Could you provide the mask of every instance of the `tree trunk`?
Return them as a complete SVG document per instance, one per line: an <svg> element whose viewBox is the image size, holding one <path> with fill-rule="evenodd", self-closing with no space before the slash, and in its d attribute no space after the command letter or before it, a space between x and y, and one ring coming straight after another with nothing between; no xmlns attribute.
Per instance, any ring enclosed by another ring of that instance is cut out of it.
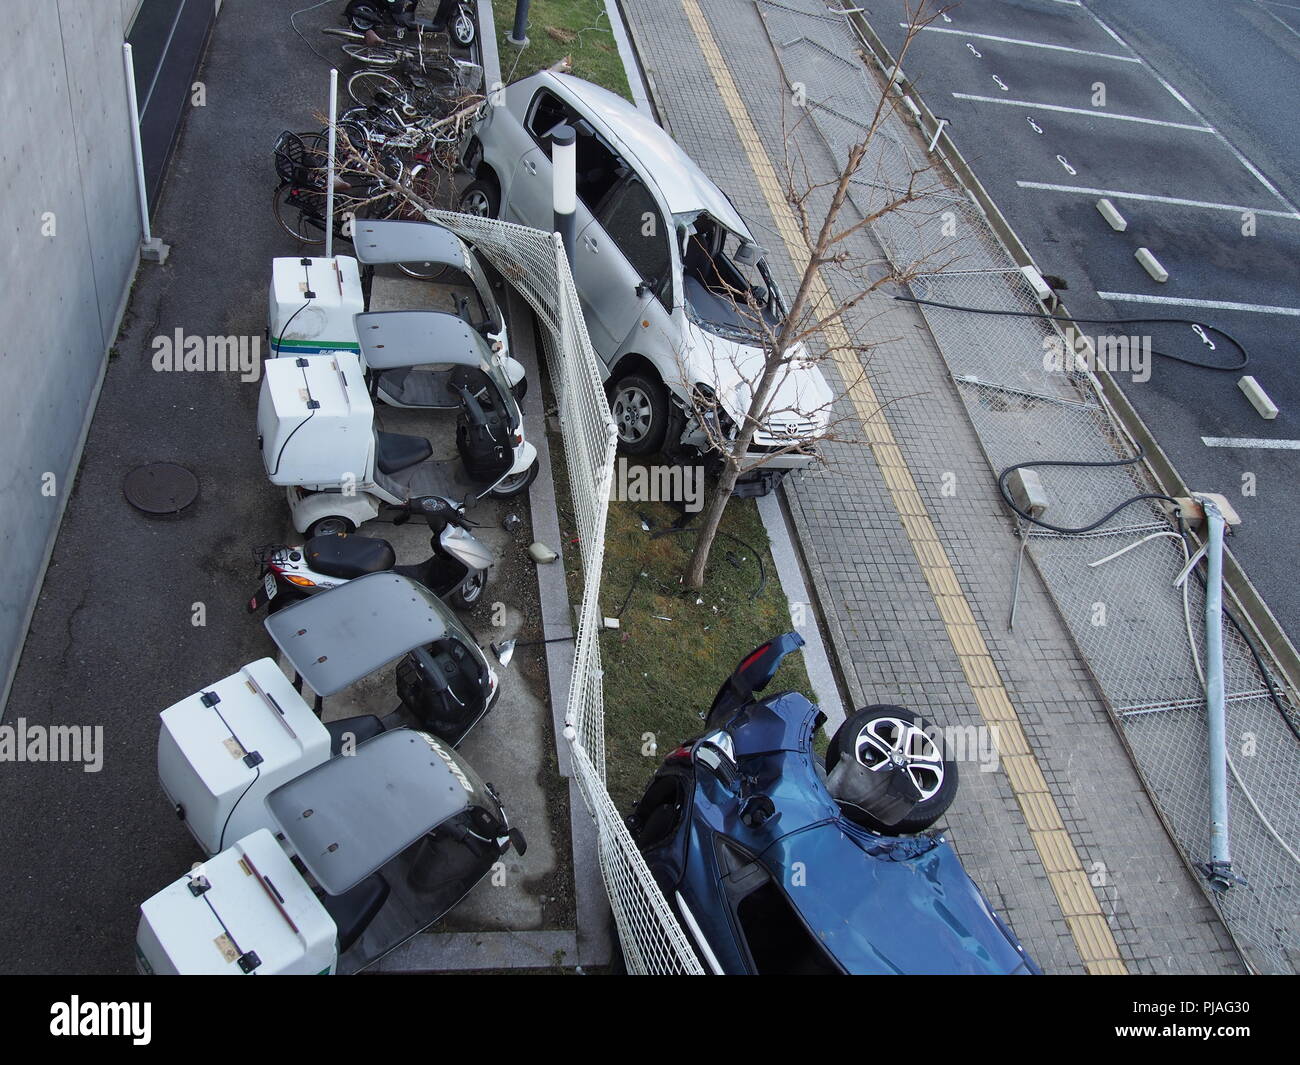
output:
<svg viewBox="0 0 1300 1065"><path fill-rule="evenodd" d="M740 472L739 466L729 454L716 488L709 500L699 532L686 581L689 588L697 590L703 586L706 566L713 542Z"/></svg>

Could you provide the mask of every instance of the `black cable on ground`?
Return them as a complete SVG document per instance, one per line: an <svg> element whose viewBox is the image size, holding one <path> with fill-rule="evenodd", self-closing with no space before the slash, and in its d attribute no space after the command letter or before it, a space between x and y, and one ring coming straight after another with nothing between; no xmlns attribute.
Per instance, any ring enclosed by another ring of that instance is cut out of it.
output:
<svg viewBox="0 0 1300 1065"><path fill-rule="evenodd" d="M999 474L997 483L1000 494L1010 509L1020 517L1034 525L1062 534L1082 534L1098 528L1116 514L1134 503L1148 499L1162 500L1174 504L1178 532L1190 552L1194 554L1177 499L1161 493L1142 493L1122 502L1096 521L1087 525L1075 528L1053 525L1020 509L1011 498L1006 486L1006 481L1010 474L1019 469L1045 466L1062 467L1095 468L1115 467L1135 464L1146 455L1140 445L1137 454L1127 458L1109 461L1047 460L1026 462L1008 467ZM1300 741L1300 728L1281 700L1261 654L1254 641L1225 603L1220 607L1223 615L1242 638L1267 688L1270 700L1292 734ZM1193 570L1204 589L1206 580L1197 565Z"/></svg>
<svg viewBox="0 0 1300 1065"><path fill-rule="evenodd" d="M290 25L294 32L309 48L318 58L332 67L338 66L336 62L321 54L303 34L298 28L295 20L298 15L317 9L335 1L336 0L321 0L318 3L302 8L291 13L289 17Z"/></svg>
<svg viewBox="0 0 1300 1065"><path fill-rule="evenodd" d="M1244 368L1249 362L1249 355L1243 344L1225 330L1192 319L1143 317L1104 319L1098 318L1060 317L1049 313L980 308L952 304L910 296L896 295L892 298L899 301L963 312L988 315L1046 319L1065 325L1076 323L1123 325L1143 323L1152 324L1173 324L1199 327L1204 331L1216 334L1235 348L1241 360L1233 365L1218 365L1171 353L1152 350L1151 354L1195 367L1218 371L1236 371Z"/></svg>
<svg viewBox="0 0 1300 1065"><path fill-rule="evenodd" d="M759 567L759 583L748 598L751 602L761 596L765 588L766 580L766 572L761 555L749 544L735 536L719 529L716 535L733 541L749 551ZM656 539L662 536L686 532L693 532L698 534L699 530L684 523L674 525L651 534L652 539Z"/></svg>
<svg viewBox="0 0 1300 1065"><path fill-rule="evenodd" d="M1042 467L1110 468L1136 464L1145 457L1145 450L1140 446L1136 454L1123 459L1100 461L1066 460L1038 460L1021 463L1005 468L998 476L997 483L998 489L1004 501L1012 511L1025 520L1053 532L1064 534L1081 534L1097 529L1115 515L1135 503L1145 500L1161 500L1179 506L1177 499L1161 493L1145 493L1136 495L1120 503L1100 518L1090 524L1074 528L1054 525L1021 510L1014 502L1006 486L1007 477L1019 469Z"/></svg>

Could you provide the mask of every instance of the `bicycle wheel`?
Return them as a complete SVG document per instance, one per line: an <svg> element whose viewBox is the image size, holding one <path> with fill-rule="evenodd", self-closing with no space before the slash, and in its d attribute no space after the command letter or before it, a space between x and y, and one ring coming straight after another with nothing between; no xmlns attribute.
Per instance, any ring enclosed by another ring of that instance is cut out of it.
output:
<svg viewBox="0 0 1300 1065"><path fill-rule="evenodd" d="M372 68L382 70L390 69L398 65L402 58L401 54L390 49L361 43L346 43L341 46L343 52L357 62Z"/></svg>
<svg viewBox="0 0 1300 1065"><path fill-rule="evenodd" d="M404 112L411 104L409 91L403 83L393 76L372 68L356 72L347 80L347 93L357 105L368 108L384 108L396 106Z"/></svg>
<svg viewBox="0 0 1300 1065"><path fill-rule="evenodd" d="M282 184L275 189L273 200L273 214L283 230L300 243L310 245L322 245L325 241L323 211L316 202L317 194L308 193L288 184Z"/></svg>

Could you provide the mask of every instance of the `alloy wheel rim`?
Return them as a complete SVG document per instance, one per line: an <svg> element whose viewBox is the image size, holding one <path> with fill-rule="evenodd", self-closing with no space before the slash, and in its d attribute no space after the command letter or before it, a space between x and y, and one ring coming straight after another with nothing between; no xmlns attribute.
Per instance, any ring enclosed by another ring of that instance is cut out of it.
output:
<svg viewBox="0 0 1300 1065"><path fill-rule="evenodd" d="M613 413L619 437L626 443L638 443L649 434L652 423L652 409L649 398L642 389L635 387L626 387L618 392L615 402Z"/></svg>
<svg viewBox="0 0 1300 1065"><path fill-rule="evenodd" d="M484 587L484 573L476 572L465 579L461 586L461 597L465 603L470 604L475 603L481 595Z"/></svg>
<svg viewBox="0 0 1300 1065"><path fill-rule="evenodd" d="M915 723L895 717L884 716L872 719L860 729L854 745L854 754L860 764L873 772L895 767L905 771L920 793L922 801L932 798L942 786L945 774L943 755L933 738Z"/></svg>

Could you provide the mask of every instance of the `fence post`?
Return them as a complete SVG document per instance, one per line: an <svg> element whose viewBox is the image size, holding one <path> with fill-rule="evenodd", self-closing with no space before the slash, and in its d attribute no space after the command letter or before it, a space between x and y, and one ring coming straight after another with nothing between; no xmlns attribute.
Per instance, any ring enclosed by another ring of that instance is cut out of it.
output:
<svg viewBox="0 0 1300 1065"><path fill-rule="evenodd" d="M530 0L516 0L515 16L512 30L506 41L514 47L522 48L528 45L527 30Z"/></svg>
<svg viewBox="0 0 1300 1065"><path fill-rule="evenodd" d="M139 117L132 48L131 43L123 43L123 58L134 163L135 167L142 236L140 255L143 260L164 263L171 248L152 234L147 189L139 124Z"/></svg>
<svg viewBox="0 0 1300 1065"><path fill-rule="evenodd" d="M329 113L326 205L325 230L325 258L331 258L333 246L335 182L335 164L337 125L336 121L337 103L338 71L331 67L329 83Z"/></svg>

